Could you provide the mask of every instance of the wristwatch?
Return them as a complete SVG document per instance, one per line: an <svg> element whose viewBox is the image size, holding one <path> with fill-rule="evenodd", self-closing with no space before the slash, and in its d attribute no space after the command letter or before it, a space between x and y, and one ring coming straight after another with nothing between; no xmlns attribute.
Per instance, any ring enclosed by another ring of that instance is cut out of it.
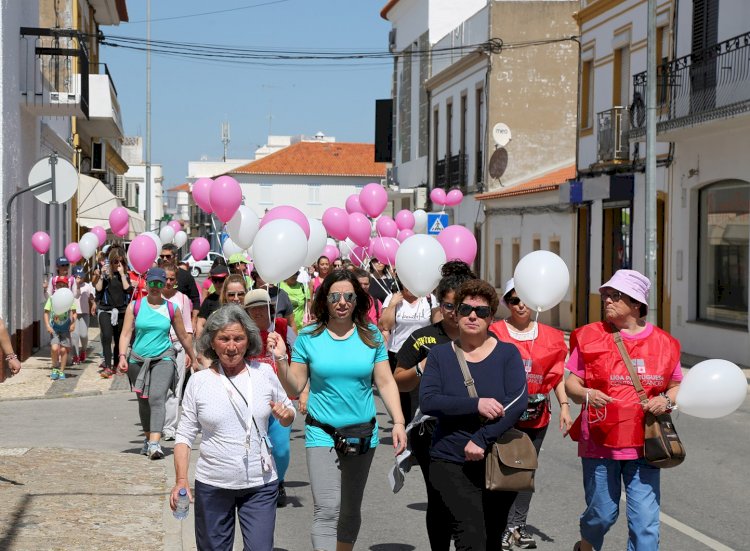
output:
<svg viewBox="0 0 750 551"><path fill-rule="evenodd" d="M276 357L274 354L273 358L274 356L274 361L283 361L281 360L288 362L289 359L288 354L285 353L283 356Z"/></svg>
<svg viewBox="0 0 750 551"><path fill-rule="evenodd" d="M415 367L415 369L417 376L421 378L423 375L423 371L418 364Z"/></svg>

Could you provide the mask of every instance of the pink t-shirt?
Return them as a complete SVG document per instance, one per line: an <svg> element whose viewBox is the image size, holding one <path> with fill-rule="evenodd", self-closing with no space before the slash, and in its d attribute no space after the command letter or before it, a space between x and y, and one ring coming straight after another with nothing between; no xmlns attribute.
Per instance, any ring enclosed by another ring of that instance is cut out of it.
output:
<svg viewBox="0 0 750 551"><path fill-rule="evenodd" d="M193 334L192 319L191 317L192 313L192 302L189 297L178 291L171 298L167 299L179 308L180 314L182 315L185 331L190 334ZM173 343L178 340L175 332L173 328L170 328L170 337Z"/></svg>
<svg viewBox="0 0 750 551"><path fill-rule="evenodd" d="M588 416L584 410L581 420L581 434L578 444L578 453L579 457L621 460L630 460L637 459L643 455L642 447L610 448L595 443L589 436L589 425ZM585 364L576 347L571 352L566 368L573 374L585 380ZM641 340L649 337L653 333L654 325L646 323L645 329L638 334L632 335L621 332L623 340ZM680 382L683 378L680 361L678 361L675 367L670 380Z"/></svg>
<svg viewBox="0 0 750 551"><path fill-rule="evenodd" d="M371 296L371 305L367 315L371 323L377 326L380 317L382 313L382 304L379 299Z"/></svg>

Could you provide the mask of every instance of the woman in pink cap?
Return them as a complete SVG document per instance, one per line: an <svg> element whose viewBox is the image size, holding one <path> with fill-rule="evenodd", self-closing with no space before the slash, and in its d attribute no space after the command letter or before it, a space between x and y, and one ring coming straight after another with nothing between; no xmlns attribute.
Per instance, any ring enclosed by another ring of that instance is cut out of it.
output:
<svg viewBox="0 0 750 551"><path fill-rule="evenodd" d="M582 412L570 430L571 437L578 442L578 453L582 460L586 508L580 518L581 541L573 548L581 551L602 550L604 537L617 520L621 487L625 486L629 533L628 550L659 549L660 471L646 462L643 457L645 413L662 414L672 409L682 377L679 342L664 331L647 322L649 279L635 270L619 270L599 290L604 308L605 320L576 329L570 337L570 356L567 367L571 374L566 381L567 395L576 403L584 404ZM628 369L615 341L619 335L649 399L641 402L635 389Z"/></svg>

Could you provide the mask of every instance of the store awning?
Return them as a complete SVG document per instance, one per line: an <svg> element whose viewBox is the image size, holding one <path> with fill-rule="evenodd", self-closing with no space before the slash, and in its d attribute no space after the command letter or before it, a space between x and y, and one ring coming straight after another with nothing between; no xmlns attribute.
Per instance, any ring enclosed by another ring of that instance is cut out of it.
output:
<svg viewBox="0 0 750 551"><path fill-rule="evenodd" d="M110 230L109 215L113 209L122 205L117 198L106 186L102 181L84 174L80 174L78 190L78 224L89 228L100 226L108 230ZM139 234L145 232L145 220L138 212L127 209L130 217L128 239L132 239Z"/></svg>

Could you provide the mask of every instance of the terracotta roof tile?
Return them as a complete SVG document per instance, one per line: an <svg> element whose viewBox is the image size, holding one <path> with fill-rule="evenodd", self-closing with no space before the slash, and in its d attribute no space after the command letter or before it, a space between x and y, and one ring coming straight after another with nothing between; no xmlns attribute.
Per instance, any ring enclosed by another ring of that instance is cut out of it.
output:
<svg viewBox="0 0 750 551"><path fill-rule="evenodd" d="M550 191L558 189L562 184L576 176L576 166L574 164L552 171L541 176L500 191L494 191L476 195L474 199L481 200L488 200Z"/></svg>
<svg viewBox="0 0 750 551"><path fill-rule="evenodd" d="M228 174L303 175L328 176L363 176L381 178L386 177L386 164L374 162L374 144L357 143L298 142L253 162L229 171Z"/></svg>
<svg viewBox="0 0 750 551"><path fill-rule="evenodd" d="M185 183L178 186L173 187L166 191L181 191L190 192L190 185L189 183Z"/></svg>
<svg viewBox="0 0 750 551"><path fill-rule="evenodd" d="M387 19L387 15L390 10L397 4L399 0L389 0L387 4L382 8L380 14L383 19Z"/></svg>

